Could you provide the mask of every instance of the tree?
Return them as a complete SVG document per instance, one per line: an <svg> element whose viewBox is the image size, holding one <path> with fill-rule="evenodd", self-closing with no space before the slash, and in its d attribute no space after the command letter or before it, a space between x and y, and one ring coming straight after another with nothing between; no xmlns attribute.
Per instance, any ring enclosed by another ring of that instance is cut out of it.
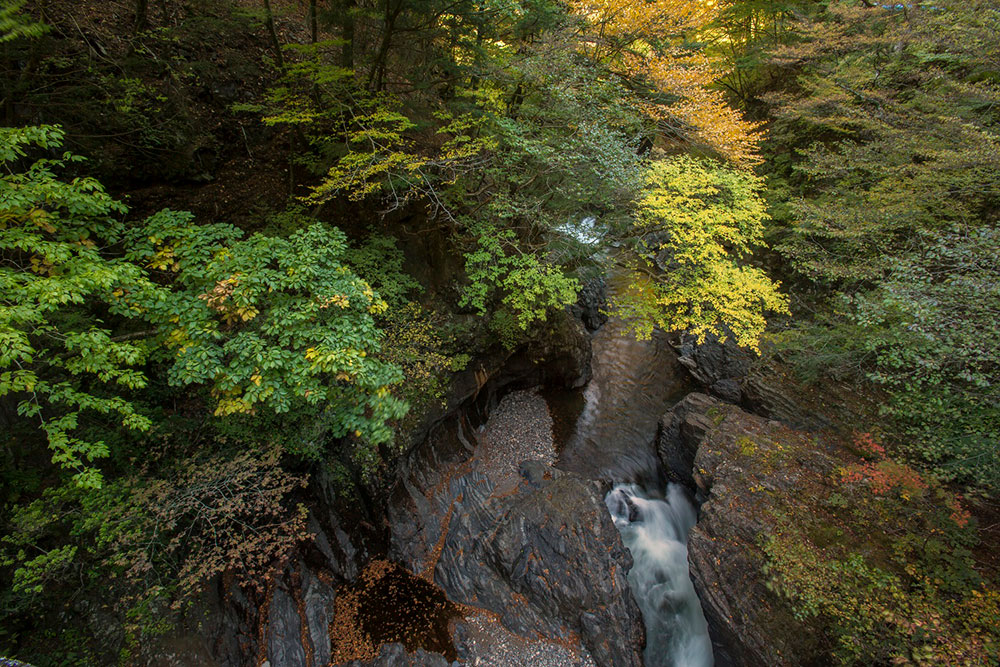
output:
<svg viewBox="0 0 1000 667"><path fill-rule="evenodd" d="M988 36L1000 25L1000 13L989 3L947 3L934 11L915 8L908 12L879 8L868 9L834 3L823 20L801 23L802 43L779 50L777 59L801 72L794 91L769 98L777 104L771 142L795 147L797 156L788 166L788 185L800 195L791 197L786 214L796 222L786 227L778 247L802 273L819 282L847 288L882 277L892 259L925 245L927 237L955 225L981 225L995 220L1000 194L1000 153L997 149L996 113L991 111L1000 100L989 74L997 71L997 49Z"/></svg>
<svg viewBox="0 0 1000 667"><path fill-rule="evenodd" d="M487 27L470 7L451 8L463 21L433 37L434 28L426 26L430 50L448 48L450 78L437 103L423 94L370 94L322 46L294 48L300 58L287 69L286 84L273 89L263 107L265 123L301 128L318 151L310 163L325 176L306 201L320 204L334 197L380 200L389 211L422 204L453 230L466 259L468 285L459 304L494 314L495 328L509 344L550 311L574 300L578 277L600 259L597 245L573 243L579 221L598 215L603 231L626 229L644 188L644 142L658 135L745 166L757 159L755 125L743 121L710 86L720 69L693 38L708 27L716 14L710 6L662 0L633 7L600 2L574 4L568 9L542 2L523 7L490 7L495 19ZM767 284L762 276L744 271L720 280L743 288L744 316L770 297L754 298L750 292ZM632 309L633 316L651 317L644 326L691 323L672 314ZM391 11L401 25L413 22L417 7L401 3ZM698 330L721 326L730 313L701 319ZM393 73L410 79L418 89L424 75L402 66ZM748 329L735 321L728 324L741 329L740 342L748 342L763 320ZM382 52L370 76L386 63ZM701 308L722 304L703 302Z"/></svg>
<svg viewBox="0 0 1000 667"><path fill-rule="evenodd" d="M1000 307L1000 233L995 229L971 229L942 235L923 249L898 259L877 288L858 295L852 300L852 318L862 334L861 345L875 360L869 376L892 393L885 411L894 418L903 434L902 449L914 459L931 466L939 477L950 482L955 480L992 490L1000 488L1000 453L995 445L1000 439L1000 366L995 355L1000 346L1000 326L996 323Z"/></svg>
<svg viewBox="0 0 1000 667"><path fill-rule="evenodd" d="M79 418L84 411L114 416L127 428L143 431L151 424L126 397L130 391L144 388L147 379L138 368L147 357L145 349L131 340L116 338L101 312L121 313L121 305L113 292L124 284L140 289L153 289L143 271L133 264L105 255L103 247L122 238L123 226L114 218L126 209L110 197L96 181L85 177L62 182L54 172L79 159L67 152L59 159L38 159L22 170L17 169L31 148L58 149L64 135L59 128L44 126L24 129L0 128L0 161L7 171L0 179L0 381L0 398L17 401L17 415L35 421L46 436L54 464L74 470L78 485L100 486L100 477L94 463L109 454L104 441L81 438L78 434Z"/></svg>
<svg viewBox="0 0 1000 667"><path fill-rule="evenodd" d="M770 181L776 194L774 244L813 293L810 298L826 320L821 329L803 322L788 354L808 360L833 340L839 353L824 358L852 363L858 376L877 383L890 394L884 411L892 418L899 448L940 476L996 491L1000 486L996 446L1000 423L995 407L998 370L992 359L998 333L996 314L996 226L1000 209L1000 99L995 82L1000 72L1000 54L994 36L1000 25L1000 12L994 3L976 1L867 7L835 2L816 18L796 24L800 42L777 50L774 60L797 74L794 87L768 98L775 106L769 150L793 157L774 159Z"/></svg>
<svg viewBox="0 0 1000 667"><path fill-rule="evenodd" d="M640 335L649 337L655 324L669 331L688 331L703 341L707 333L723 334L728 327L737 344L755 349L766 325L766 311L787 312L787 300L762 270L745 264L754 246L761 245L767 206L761 196L763 181L750 173L710 161L681 156L653 161L645 177L646 188L637 212L634 233L638 241L636 259L630 265L631 285L618 306Z"/></svg>
<svg viewBox="0 0 1000 667"><path fill-rule="evenodd" d="M582 46L591 58L608 64L612 71L651 89L641 97L644 110L663 134L740 164L758 163L756 124L743 119L737 110L727 105L722 95L712 84L726 71L722 62L710 54L698 40L718 16L719 8L715 2L689 2L682 0L658 0L640 3L623 3L616 0L579 0L573 4L574 12L583 17L587 27Z"/></svg>
<svg viewBox="0 0 1000 667"><path fill-rule="evenodd" d="M215 399L215 414L250 413L262 408L282 413L302 404L326 412L332 438L350 435L376 446L393 438L388 421L403 416L405 404L391 395L390 386L402 380L398 369L377 359L379 332L372 318L388 306L340 260L347 246L343 232L314 225L281 239L256 235L240 242L241 231L229 225L195 226L190 214L163 210L127 236L113 216L126 211L92 179L59 180L54 171L75 158L66 153L61 160L43 159L3 178L0 199L2 207L0 286L4 291L0 313L0 396L16 399L19 415L38 420L57 464L75 470L78 484L98 487L101 478L93 462L109 454L106 444L77 436L81 411L117 415L124 427L142 431L151 421L137 412L128 394L146 387L146 377L138 368L154 349L166 350L171 363L168 380L176 386L208 384ZM64 135L54 127L4 130L3 164L12 166L28 147L57 148ZM124 258L111 256L98 245L123 241L129 249ZM155 326L152 330L127 332L141 319ZM144 267L157 271L167 285L153 283ZM371 465L377 457L370 448L357 451ZM115 336L112 325L127 331Z"/></svg>
<svg viewBox="0 0 1000 667"><path fill-rule="evenodd" d="M403 379L398 369L377 359L380 334L373 317L389 306L342 261L347 245L343 232L316 224L294 231L287 239L256 235L240 241L241 231L228 225L193 226L190 214L161 211L130 236L129 259L146 264L172 282L165 288L119 290L119 297L139 316L156 326L156 343L171 363L168 378L173 385L208 385L215 400L215 414L253 413L263 408L281 413L303 404L324 412L329 418L331 437L353 436L372 446L391 441L393 432L387 422L402 416L407 406L392 395L390 387ZM373 451L358 452L371 465L378 459Z"/></svg>

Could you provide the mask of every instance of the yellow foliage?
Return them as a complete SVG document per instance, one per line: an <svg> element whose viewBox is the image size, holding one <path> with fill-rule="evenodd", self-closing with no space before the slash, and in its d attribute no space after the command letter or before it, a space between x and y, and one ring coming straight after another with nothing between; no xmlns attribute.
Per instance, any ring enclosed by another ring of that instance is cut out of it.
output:
<svg viewBox="0 0 1000 667"><path fill-rule="evenodd" d="M255 412L251 402L243 398L237 397L228 397L220 399L214 412L214 416L226 416L232 414L252 414Z"/></svg>
<svg viewBox="0 0 1000 667"><path fill-rule="evenodd" d="M787 300L764 272L743 261L761 241L767 206L759 194L764 186L760 179L745 171L732 169L711 161L699 161L686 156L653 161L645 179L645 189L636 220L636 235L664 240L644 243L632 267L630 288L618 298L616 306L641 338L650 336L654 326L673 331L687 331L702 341L711 332L724 340L728 332L739 345L756 350L766 325L766 312L787 312Z"/></svg>
<svg viewBox="0 0 1000 667"><path fill-rule="evenodd" d="M586 18L591 31L585 38L585 49L590 56L605 62L625 76L645 82L673 102L647 100L642 107L646 115L658 125L662 133L705 146L733 162L746 165L759 162L757 131L761 124L745 121L738 112L727 105L721 93L710 87L723 72L719 62L711 59L702 52L694 51L684 43L686 37L704 30L717 17L719 9L715 1L655 0L648 2L624 2L620 0L575 0L571 5L577 14Z"/></svg>
<svg viewBox="0 0 1000 667"><path fill-rule="evenodd" d="M165 343L167 347L177 347L181 353L186 349L185 344L189 339L185 330L179 328L171 331L166 338Z"/></svg>
<svg viewBox="0 0 1000 667"><path fill-rule="evenodd" d="M157 251L151 258L148 266L153 269L178 271L180 267L179 262L176 261L173 247L168 246L164 246Z"/></svg>

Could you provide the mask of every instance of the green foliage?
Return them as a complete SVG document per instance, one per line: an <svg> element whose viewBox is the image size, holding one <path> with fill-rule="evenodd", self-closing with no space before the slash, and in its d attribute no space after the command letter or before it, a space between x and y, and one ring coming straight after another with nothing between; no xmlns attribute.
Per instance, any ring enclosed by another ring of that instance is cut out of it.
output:
<svg viewBox="0 0 1000 667"><path fill-rule="evenodd" d="M798 619L817 624L833 642L830 650L839 663L847 665L893 664L916 665L950 664L963 665L997 664L1000 659L1000 639L995 632L1000 615L1000 592L983 580L971 552L977 541L976 526L959 498L934 481L922 478L916 470L886 456L885 450L868 434L861 434L855 444L868 461L843 468L823 509L798 504L762 544L768 559L765 570L773 590L788 599ZM833 530L837 536L832 540L825 537Z"/></svg>
<svg viewBox="0 0 1000 667"><path fill-rule="evenodd" d="M377 234L371 234L349 252L348 260L352 268L370 285L376 290L379 295L389 306L390 310L403 306L407 301L407 296L420 288L420 284L404 271L404 255L396 240L388 236Z"/></svg>
<svg viewBox="0 0 1000 667"><path fill-rule="evenodd" d="M822 4L807 0L722 0L720 10L712 26L712 33L716 32L722 37L712 41L709 50L724 59L728 67L719 80L726 93L751 109L758 103L758 97L770 87L780 83L782 79L781 63L772 62L772 48L796 39L788 28L797 16L822 10Z"/></svg>
<svg viewBox="0 0 1000 667"><path fill-rule="evenodd" d="M449 354L449 348L453 346L454 340L442 331L441 317L413 302L409 302L386 312L382 319L385 336L382 342L381 358L402 370L405 378L401 391L408 404L414 406L413 417L418 419L426 409L436 405L440 406L453 371L461 370L461 358ZM407 427L413 423L402 422L399 427L405 443Z"/></svg>
<svg viewBox="0 0 1000 667"><path fill-rule="evenodd" d="M113 218L126 210L93 179L60 180L55 171L78 159L67 153L60 160L40 159L18 172L19 158L34 146L56 149L64 137L59 128L0 129L0 159L7 170L0 181L0 323L0 397L15 397L19 416L35 421L46 435L54 463L74 471L77 484L99 487L101 480L93 461L109 455L104 441L83 439L77 434L81 413L88 412L115 416L126 429L146 430L150 424L123 395L145 386L146 379L136 367L145 360L145 351L134 343L115 339L104 321L95 315L95 303L113 311L121 310L113 292L124 284L139 289L151 286L138 266L104 256L99 245L119 239L123 227Z"/></svg>
<svg viewBox="0 0 1000 667"><path fill-rule="evenodd" d="M483 229L479 237L477 250L466 254L466 267L471 283L464 293L461 304L474 306L481 312L486 312L488 297L495 292L500 292L500 303L514 318L518 327L523 331L536 321L544 321L549 309L575 302L579 285L577 281L564 275L558 267L543 264L536 255L523 252L517 246L514 230Z"/></svg>
<svg viewBox="0 0 1000 667"><path fill-rule="evenodd" d="M148 219L144 227L132 233L129 257L168 274L172 281L169 288L122 294L122 299L158 329L158 342L172 363L168 376L172 385L208 384L216 400L215 414L252 413L262 406L280 413L300 403L333 411L332 437L352 435L374 445L392 440L392 431L386 422L404 415L405 405L390 394L390 387L403 378L397 369L376 359L380 334L373 317L388 308L386 303L342 261L348 245L342 232L316 224L281 239L256 235L237 241L242 232L228 225L192 226L189 215L164 211Z"/></svg>
<svg viewBox="0 0 1000 667"><path fill-rule="evenodd" d="M35 21L22 15L21 12L27 3L27 0L4 0L0 5L0 44L14 41L20 39L36 39L46 33L51 28L43 23Z"/></svg>
<svg viewBox="0 0 1000 667"><path fill-rule="evenodd" d="M820 315L800 323L784 337L790 356L811 370L867 378L888 391L886 413L892 418L898 446L942 478L992 490L1000 487L1000 461L994 447L1000 432L996 393L997 367L992 358L998 342L996 273L998 238L994 232L1000 203L997 97L995 32L1000 26L1000 13L992 3L978 2L915 6L907 11L833 3L813 20L794 24L798 42L776 51L778 60L797 69L796 86L769 99L776 107L770 142L773 151L793 155L773 160L771 180L775 197L775 246L797 272L804 299Z"/></svg>
<svg viewBox="0 0 1000 667"><path fill-rule="evenodd" d="M769 572L776 590L791 600L800 619L819 618L834 638L833 656L843 665L866 665L888 663L911 665L953 664L970 666L996 664L1000 657L994 631L1000 621L1000 595L996 591L974 588L955 599L924 591L914 591L900 577L869 563L859 553L835 559L793 534L770 539L763 545L770 558Z"/></svg>
<svg viewBox="0 0 1000 667"><path fill-rule="evenodd" d="M993 228L941 235L919 253L901 258L878 288L854 298L854 315L863 348L875 358L870 378L892 392L886 411L898 421L904 435L904 451L931 466L939 477L990 489L1000 489L1000 454L995 446L1000 439L1000 370L995 352L1000 348L1000 234Z"/></svg>
<svg viewBox="0 0 1000 667"><path fill-rule="evenodd" d="M319 203L335 196L376 201L390 211L418 202L455 231L456 244L465 251L468 284L460 303L484 312L500 309L492 325L509 344L550 310L575 300L575 271L594 260L596 248L567 242L568 228L597 211L604 213L604 227L625 221L641 184L641 161L637 149L646 127L629 90L596 63L587 63L568 40L515 49L503 42L476 40L476 47L459 38L459 50L469 48L475 55L454 65L463 72L444 107L414 99L363 90L334 59L330 44L298 47L291 53L283 85L273 88L261 108L266 123L293 126L305 134L313 151L301 160L325 177L307 199ZM512 9L510 20L519 23L533 12L558 8L538 6ZM494 34L513 29L505 19L488 27Z"/></svg>
<svg viewBox="0 0 1000 667"><path fill-rule="evenodd" d="M786 312L786 299L777 290L777 286L760 269L744 264L753 247L760 244L767 210L760 194L762 182L750 173L685 156L653 161L646 175L646 189L635 220L639 259L631 266L632 284L617 307L633 324L639 334L649 337L655 324L669 331L687 331L703 339L710 332L725 338L727 327L738 344L755 349L765 326L766 311Z"/></svg>
<svg viewBox="0 0 1000 667"><path fill-rule="evenodd" d="M643 144L668 124L681 136L715 137L714 151L749 156L753 151L749 128L701 84L711 80L711 68L695 47L671 48L669 38L704 25L713 9L693 11L677 3L637 8L620 16L612 5L567 6L542 2L526 6L498 5L486 24L476 16L460 22L450 7L442 24L420 24L416 5L401 4L384 31L408 24L412 39L427 45L413 58L438 57L434 65L450 73L444 88L433 82L409 92L388 93L382 89L385 61L375 61L366 88L343 63L343 43L321 42L289 48L283 79L256 108L267 124L291 127L308 141L309 149L296 158L324 177L305 200L318 204L337 196L376 203L388 211L419 205L453 231L456 244L465 253L467 283L458 305L493 314L490 327L511 345L534 323L573 299L578 277L592 275L611 235L581 243L573 231L581 220L600 217L600 230L625 230L622 235L646 234L647 219L635 230L628 228L637 203L645 197L647 213L660 184L644 181L644 174L658 171L645 160ZM745 243L726 249L733 261L704 260L732 239L721 238L705 250L699 266L663 280L654 297L647 294L624 306L646 336L654 326L693 327L699 335L729 325L741 345L756 345L763 327L763 310L783 308L783 302L763 273L740 263L759 240L763 211L743 213L738 207L759 202L758 183L749 176L753 195L735 191L731 204L744 225ZM397 63L393 73L422 83L427 77L409 61ZM740 183L736 171L718 167L721 190ZM710 171L693 163L672 162L668 169ZM710 232L676 244L706 242ZM654 33L641 48L633 43L648 32ZM726 212L723 205L706 209L706 215ZM681 131L678 126L699 122L704 126ZM744 224L755 214L757 228Z"/></svg>
<svg viewBox="0 0 1000 667"><path fill-rule="evenodd" d="M57 468L19 477L5 474L4 483L26 483L5 496L4 521L12 528L2 539L3 565L10 570L10 615L29 615L65 594L67 587L100 588L135 642L167 629L173 611L219 573L233 572L244 585L259 583L271 564L305 536L303 512L288 508L288 496L305 480L282 471L275 446L263 453L213 453L239 428L225 420L256 414L255 429L293 414L310 440L298 450L317 458L342 446L342 457L370 475L381 462L379 446L393 440L393 424L408 407L391 389L404 378L399 368L379 357L382 334L376 321L389 307L344 261L349 248L344 233L313 223L283 237L249 236L231 225L195 225L190 214L164 210L128 230L117 218L127 210L91 178L60 179L58 172L80 160L71 155L28 161L33 149L57 150L64 135L56 128L1 129L0 157L6 170L0 183L0 400L23 417L8 443L19 466L37 465L42 432ZM186 389L187 411L200 412L198 387L213 398L214 420L202 413L199 428L214 428L219 441L192 455L184 443L193 433L173 430L168 409L151 406L169 394L169 386ZM275 443L243 433L239 446ZM153 457L147 452L154 439L167 450ZM127 452L143 445L145 455L139 464Z"/></svg>
<svg viewBox="0 0 1000 667"><path fill-rule="evenodd" d="M998 93L994 84L979 79L984 70L995 69L996 42L991 37L1000 25L1000 15L991 3L946 2L936 10L893 11L889 8L858 9L835 3L823 21L801 25L804 42L779 53L787 60L796 59L801 70L794 93L772 97L780 105L770 142L797 149L787 177L797 192L786 210L792 221L778 248L804 273L816 281L848 286L880 278L896 257L920 248L931 235L956 224L978 225L995 221L1000 186L995 107ZM967 43L955 43L957 34Z"/></svg>

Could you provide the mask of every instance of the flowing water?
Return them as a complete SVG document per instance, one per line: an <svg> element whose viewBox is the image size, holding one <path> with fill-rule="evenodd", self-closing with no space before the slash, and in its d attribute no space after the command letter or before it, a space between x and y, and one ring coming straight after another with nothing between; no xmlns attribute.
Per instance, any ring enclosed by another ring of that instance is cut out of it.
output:
<svg viewBox="0 0 1000 667"><path fill-rule="evenodd" d="M573 427L561 434L557 426L558 467L587 477L615 482L638 482L652 488L662 484L663 475L654 445L658 420L665 411L692 389L685 371L664 334L656 330L650 340L637 340L622 321L612 318L594 334L592 341L593 357L593 377L583 390L582 401L577 400L576 409L571 416ZM550 394L549 399L556 422L566 420L567 406L574 402L570 396L558 397L556 406ZM608 287L611 294L622 287L611 280Z"/></svg>
<svg viewBox="0 0 1000 667"><path fill-rule="evenodd" d="M692 389L686 374L664 334L657 331L649 341L636 340L620 320L612 319L593 335L593 378L581 393L553 393L547 396L554 419L559 459L556 466L592 478L606 480L616 484L605 500L634 562L628 576L629 585L640 607L647 630L646 667L712 667L713 657L705 619L688 573L686 538L696 519L695 510L679 485L664 486L664 475L655 447L658 421L665 411ZM612 294L622 286L612 280L608 288Z"/></svg>
<svg viewBox="0 0 1000 667"><path fill-rule="evenodd" d="M669 485L665 500L650 496L636 484L619 484L606 496L605 501L625 544L633 557L633 566L628 575L629 586L640 607L646 627L646 647L644 655L646 667L713 667L713 656L706 621L689 575L686 543L687 535L696 522L696 514L682 487L674 484Z"/></svg>

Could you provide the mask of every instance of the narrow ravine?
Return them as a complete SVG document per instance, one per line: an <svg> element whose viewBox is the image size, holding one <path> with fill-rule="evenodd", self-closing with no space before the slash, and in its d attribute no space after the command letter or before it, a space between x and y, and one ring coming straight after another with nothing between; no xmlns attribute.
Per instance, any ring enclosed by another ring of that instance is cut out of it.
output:
<svg viewBox="0 0 1000 667"><path fill-rule="evenodd" d="M638 340L622 320L612 318L592 335L593 377L582 391L582 404L564 395L549 401L556 421L572 421L574 426L557 435L558 460L557 467L589 478L615 482L633 482L655 487L663 486L663 477L660 462L653 445L659 417L674 403L692 390L687 372L678 360L665 334L657 329L649 340ZM613 277L608 284L608 297L613 299L616 289L623 289ZM566 415L568 406L576 406L575 414Z"/></svg>
<svg viewBox="0 0 1000 667"><path fill-rule="evenodd" d="M582 391L582 401L564 393L548 399L556 422L573 422L573 428L556 429L560 454L557 467L614 484L604 500L634 561L627 580L641 611L646 629L645 663L647 667L712 667L713 657L706 621L688 572L686 537L696 521L696 511L681 486L665 484L665 475L654 445L659 417L691 389L686 373L663 332L656 331L650 340L637 340L622 321L613 318L593 335L593 378Z"/></svg>

